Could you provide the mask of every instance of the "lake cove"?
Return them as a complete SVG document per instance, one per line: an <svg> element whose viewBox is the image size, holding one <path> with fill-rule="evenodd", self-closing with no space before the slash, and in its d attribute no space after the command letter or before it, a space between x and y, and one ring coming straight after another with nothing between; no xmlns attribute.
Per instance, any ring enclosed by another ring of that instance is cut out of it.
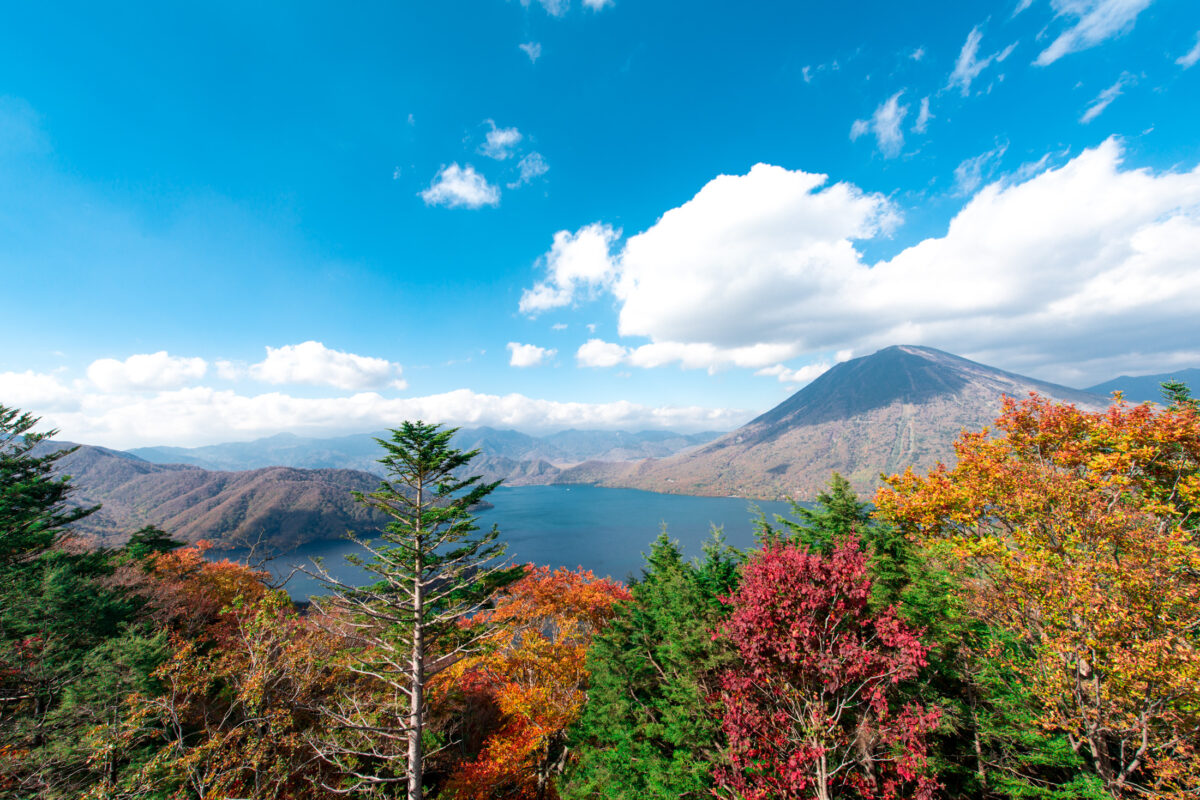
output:
<svg viewBox="0 0 1200 800"><path fill-rule="evenodd" d="M627 580L630 575L640 575L643 557L664 523L671 538L678 539L688 557L699 556L713 526L723 527L728 544L742 549L754 546L755 506L770 515L789 513L788 503L725 497L700 497L582 486L499 487L489 498L494 507L478 513L480 528L498 525L512 562L589 569L598 575ZM345 562L345 555L360 549L344 539L307 544L269 564L275 574L287 574L293 564L308 564L310 559L319 556L334 575L347 582L362 581L362 573ZM321 592L320 585L299 573L287 585L289 592L298 600ZM211 554L237 558L237 551Z"/></svg>

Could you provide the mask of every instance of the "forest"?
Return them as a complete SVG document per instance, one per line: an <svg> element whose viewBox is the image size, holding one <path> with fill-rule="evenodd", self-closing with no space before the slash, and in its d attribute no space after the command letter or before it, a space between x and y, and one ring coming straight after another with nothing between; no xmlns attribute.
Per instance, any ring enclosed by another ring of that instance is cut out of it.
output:
<svg viewBox="0 0 1200 800"><path fill-rule="evenodd" d="M991 428L961 434L954 464L888 476L875 497L861 498L835 473L815 505L758 521L758 547L745 553L725 544L716 530L700 559L688 560L669 531L649 532L643 571L629 586L588 572L506 562L503 531L480 529L471 512L496 486L471 475L472 453L453 449L450 428L407 422L379 443L387 477L376 491L355 495L391 519L383 534L362 543L360 564L374 579L364 586L343 585L319 563L310 566L328 590L308 603L294 603L265 570L206 557L206 544L182 544L154 526L135 531L119 549L85 548L71 529L92 510L71 504L71 482L54 467L67 451L43 448L33 415L0 405L0 796L12 798L216 799L355 798L748 798L921 798L1193 798L1200 788L1200 412L1185 385L1165 384L1162 405L1114 403L1096 413L1039 398L1007 400Z"/></svg>

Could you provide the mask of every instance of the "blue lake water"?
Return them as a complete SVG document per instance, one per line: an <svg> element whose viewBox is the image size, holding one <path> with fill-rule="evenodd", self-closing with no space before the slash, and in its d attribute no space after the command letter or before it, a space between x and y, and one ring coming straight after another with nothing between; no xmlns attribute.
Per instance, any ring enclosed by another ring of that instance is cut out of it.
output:
<svg viewBox="0 0 1200 800"><path fill-rule="evenodd" d="M499 487L488 499L495 506L478 514L481 529L499 526L501 539L509 545L507 555L513 562L589 569L598 575L624 580L631 575L640 575L644 554L665 523L669 536L678 540L688 556L698 556L714 525L723 528L728 543L741 549L754 546L755 506L770 515L789 513L788 503L662 494L633 490L572 486ZM343 582L361 581L361 574L343 560L345 555L359 549L349 541L328 541L308 544L270 563L271 570L277 574L287 573L295 563L307 564L312 557L322 557L327 568ZM294 598L302 598L322 592L319 583L299 573L286 586Z"/></svg>

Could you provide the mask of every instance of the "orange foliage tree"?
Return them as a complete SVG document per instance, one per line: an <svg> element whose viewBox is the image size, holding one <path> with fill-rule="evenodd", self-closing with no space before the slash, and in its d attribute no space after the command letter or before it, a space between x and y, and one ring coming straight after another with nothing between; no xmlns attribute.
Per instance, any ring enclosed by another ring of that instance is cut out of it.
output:
<svg viewBox="0 0 1200 800"><path fill-rule="evenodd" d="M471 624L488 626L480 653L462 660L448 676L440 691L462 690L469 703L493 703L500 712L499 725L486 736L477 757L461 765L450 778L447 795L463 800L501 797L539 799L557 797L552 780L563 768L565 732L582 714L587 684L586 653L594 633L612 618L617 603L631 598L625 586L608 579L597 579L591 572L528 566L526 575L503 590L493 609L477 614Z"/></svg>
<svg viewBox="0 0 1200 800"><path fill-rule="evenodd" d="M1088 412L1035 397L1019 403L1006 399L995 432L964 433L956 444L957 466L939 466L923 477L910 471L890 478L875 498L880 514L914 536L947 544L960 560L964 588L977 614L1025 642L1024 654L994 653L1023 677L1038 704L1038 722L1046 729L1065 733L1114 796L1195 797L1200 790L1200 547L1195 509L1200 496L1200 420L1193 405L1182 403L1165 409L1116 403L1104 413Z"/></svg>
<svg viewBox="0 0 1200 800"><path fill-rule="evenodd" d="M123 752L142 751L144 759L132 770L126 770L117 781L96 785L92 797L151 796L168 798L235 797L274 800L327 797L327 778L309 743L319 719L312 709L331 688L332 672L328 667L337 643L296 614L284 592L267 592L248 603L236 598L221 614L223 639L218 643L174 634L170 658L153 674L160 691L134 694L127 698L128 715L118 728L97 728L92 734L93 761L119 760Z"/></svg>

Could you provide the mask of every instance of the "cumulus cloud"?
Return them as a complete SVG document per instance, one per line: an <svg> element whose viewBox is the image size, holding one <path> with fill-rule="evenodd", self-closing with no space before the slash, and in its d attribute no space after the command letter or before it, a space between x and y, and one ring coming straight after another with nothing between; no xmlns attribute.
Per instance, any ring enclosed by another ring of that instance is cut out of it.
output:
<svg viewBox="0 0 1200 800"><path fill-rule="evenodd" d="M538 366L553 358L557 354L557 350L545 348L531 344L524 344L513 342L508 342L507 347L510 352L510 366L522 368Z"/></svg>
<svg viewBox="0 0 1200 800"><path fill-rule="evenodd" d="M982 37L979 27L975 27L970 32L961 50L950 78L947 88L959 88L963 97L968 96L972 82L991 64L1004 62L1016 47L1016 42L1001 50L980 59L978 52Z"/></svg>
<svg viewBox="0 0 1200 800"><path fill-rule="evenodd" d="M614 0L582 0L584 6L594 11L598 11L610 6L614 5Z"/></svg>
<svg viewBox="0 0 1200 800"><path fill-rule="evenodd" d="M28 370L23 372L0 372L0 404L13 408L42 412L51 410L72 409L78 406L79 392L72 387L64 383L55 375Z"/></svg>
<svg viewBox="0 0 1200 800"><path fill-rule="evenodd" d="M905 90L901 90L879 105L870 120L856 120L852 125L850 135L851 140L855 140L869 132L874 132L879 149L887 157L893 157L899 154L904 142L902 127L903 121L908 111L909 106L899 103Z"/></svg>
<svg viewBox="0 0 1200 800"><path fill-rule="evenodd" d="M628 349L618 344L606 342L597 338L592 338L578 348L576 355L577 363L581 366L602 368L615 366L624 362L628 355Z"/></svg>
<svg viewBox="0 0 1200 800"><path fill-rule="evenodd" d="M456 162L439 170L430 186L418 194L426 204L432 206L438 205L453 208L461 207L475 209L486 205L497 206L500 198L500 189L488 183L484 176L475 171L473 166L460 167Z"/></svg>
<svg viewBox="0 0 1200 800"><path fill-rule="evenodd" d="M581 295L589 296L611 283L615 268L609 252L620 235L620 231L602 223L593 223L574 232L560 231L554 235L551 250L541 259L547 277L522 293L518 309L523 313L533 315L548 310L569 305Z"/></svg>
<svg viewBox="0 0 1200 800"><path fill-rule="evenodd" d="M508 184L508 188L514 189L527 184L549 171L549 166L541 154L537 152L530 152L522 157L518 163L519 178Z"/></svg>
<svg viewBox="0 0 1200 800"><path fill-rule="evenodd" d="M203 358L186 358L170 356L165 350L154 353L133 355L122 361L110 358L97 359L87 368L87 377L97 388L107 392L176 388L203 378L207 372L208 364Z"/></svg>
<svg viewBox="0 0 1200 800"><path fill-rule="evenodd" d="M518 48L523 51L533 64L542 56L542 45L537 42L526 42L518 45Z"/></svg>
<svg viewBox="0 0 1200 800"><path fill-rule="evenodd" d="M1175 63L1184 69L1188 69L1200 61L1200 32L1197 32L1196 41L1192 48L1186 53L1175 60Z"/></svg>
<svg viewBox="0 0 1200 800"><path fill-rule="evenodd" d="M357 355L327 348L320 342L308 341L300 344L275 348L266 346L267 356L263 361L249 367L248 374L256 380L273 384L301 384L332 387L347 390L357 390L390 387L403 390L408 385L400 378L402 367L385 359Z"/></svg>
<svg viewBox="0 0 1200 800"><path fill-rule="evenodd" d="M793 344L757 344L746 347L721 348L708 343L654 342L636 347L628 347L593 338L580 347L576 355L578 365L589 367L610 367L622 364L644 368L652 368L675 364L684 369L705 368L711 373L728 366L756 368L795 356L799 349Z"/></svg>
<svg viewBox="0 0 1200 800"><path fill-rule="evenodd" d="M832 366L829 362L823 361L802 366L796 369L792 369L782 365L775 365L758 370L755 374L761 376L775 376L780 383L807 384L825 372Z"/></svg>
<svg viewBox="0 0 1200 800"><path fill-rule="evenodd" d="M594 366L683 364L708 367L754 363L755 346L775 348L786 354L756 365L761 370L794 358L849 348L862 354L895 343L927 344L1044 378L1087 385L1123 372L1153 372L1184 361L1200 305L1200 272L1194 269L1194 253L1200 251L1200 167L1182 173L1123 168L1121 143L1111 138L1058 167L1044 169L1025 180L1004 179L979 188L951 221L945 235L924 240L872 265L864 261L854 242L880 236L895 224L896 213L888 199L844 183L826 186L826 177L759 164L746 175L717 177L684 205L667 211L653 227L630 238L611 259L613 274L602 283L617 301L620 337L641 337L651 345L591 340L576 355L580 364ZM557 305L564 305L593 284L581 283L574 294L561 285Z"/></svg>
<svg viewBox="0 0 1200 800"><path fill-rule="evenodd" d="M1124 87L1133 79L1129 73L1124 73L1114 84L1100 92L1084 112L1080 119L1080 123L1087 124L1097 117L1118 97L1122 94Z"/></svg>
<svg viewBox="0 0 1200 800"><path fill-rule="evenodd" d="M1089 48L1132 29L1139 14L1151 4L1152 0L1051 0L1051 5L1057 16L1073 20L1073 24L1040 53L1034 63L1040 66L1046 66L1066 55Z"/></svg>
<svg viewBox="0 0 1200 800"><path fill-rule="evenodd" d="M485 142L479 149L480 153L490 158L501 160L509 158L523 139L523 135L516 127L506 128L498 128L493 120L489 119L484 121L490 128L486 134Z"/></svg>
<svg viewBox="0 0 1200 800"><path fill-rule="evenodd" d="M624 401L605 403L561 402L532 398L519 394L497 395L479 393L464 389L418 398L388 398L372 391L331 398L298 397L279 392L250 395L200 386L140 395L83 394L78 397L75 410L57 411L33 402L21 406L43 416L43 426L60 428L62 439L119 448L163 444L190 446L256 438L286 431L315 436L334 435L393 427L412 419L457 425L514 428L535 433L572 428L704 430L730 429L750 419L751 412L690 406L647 406Z"/></svg>

